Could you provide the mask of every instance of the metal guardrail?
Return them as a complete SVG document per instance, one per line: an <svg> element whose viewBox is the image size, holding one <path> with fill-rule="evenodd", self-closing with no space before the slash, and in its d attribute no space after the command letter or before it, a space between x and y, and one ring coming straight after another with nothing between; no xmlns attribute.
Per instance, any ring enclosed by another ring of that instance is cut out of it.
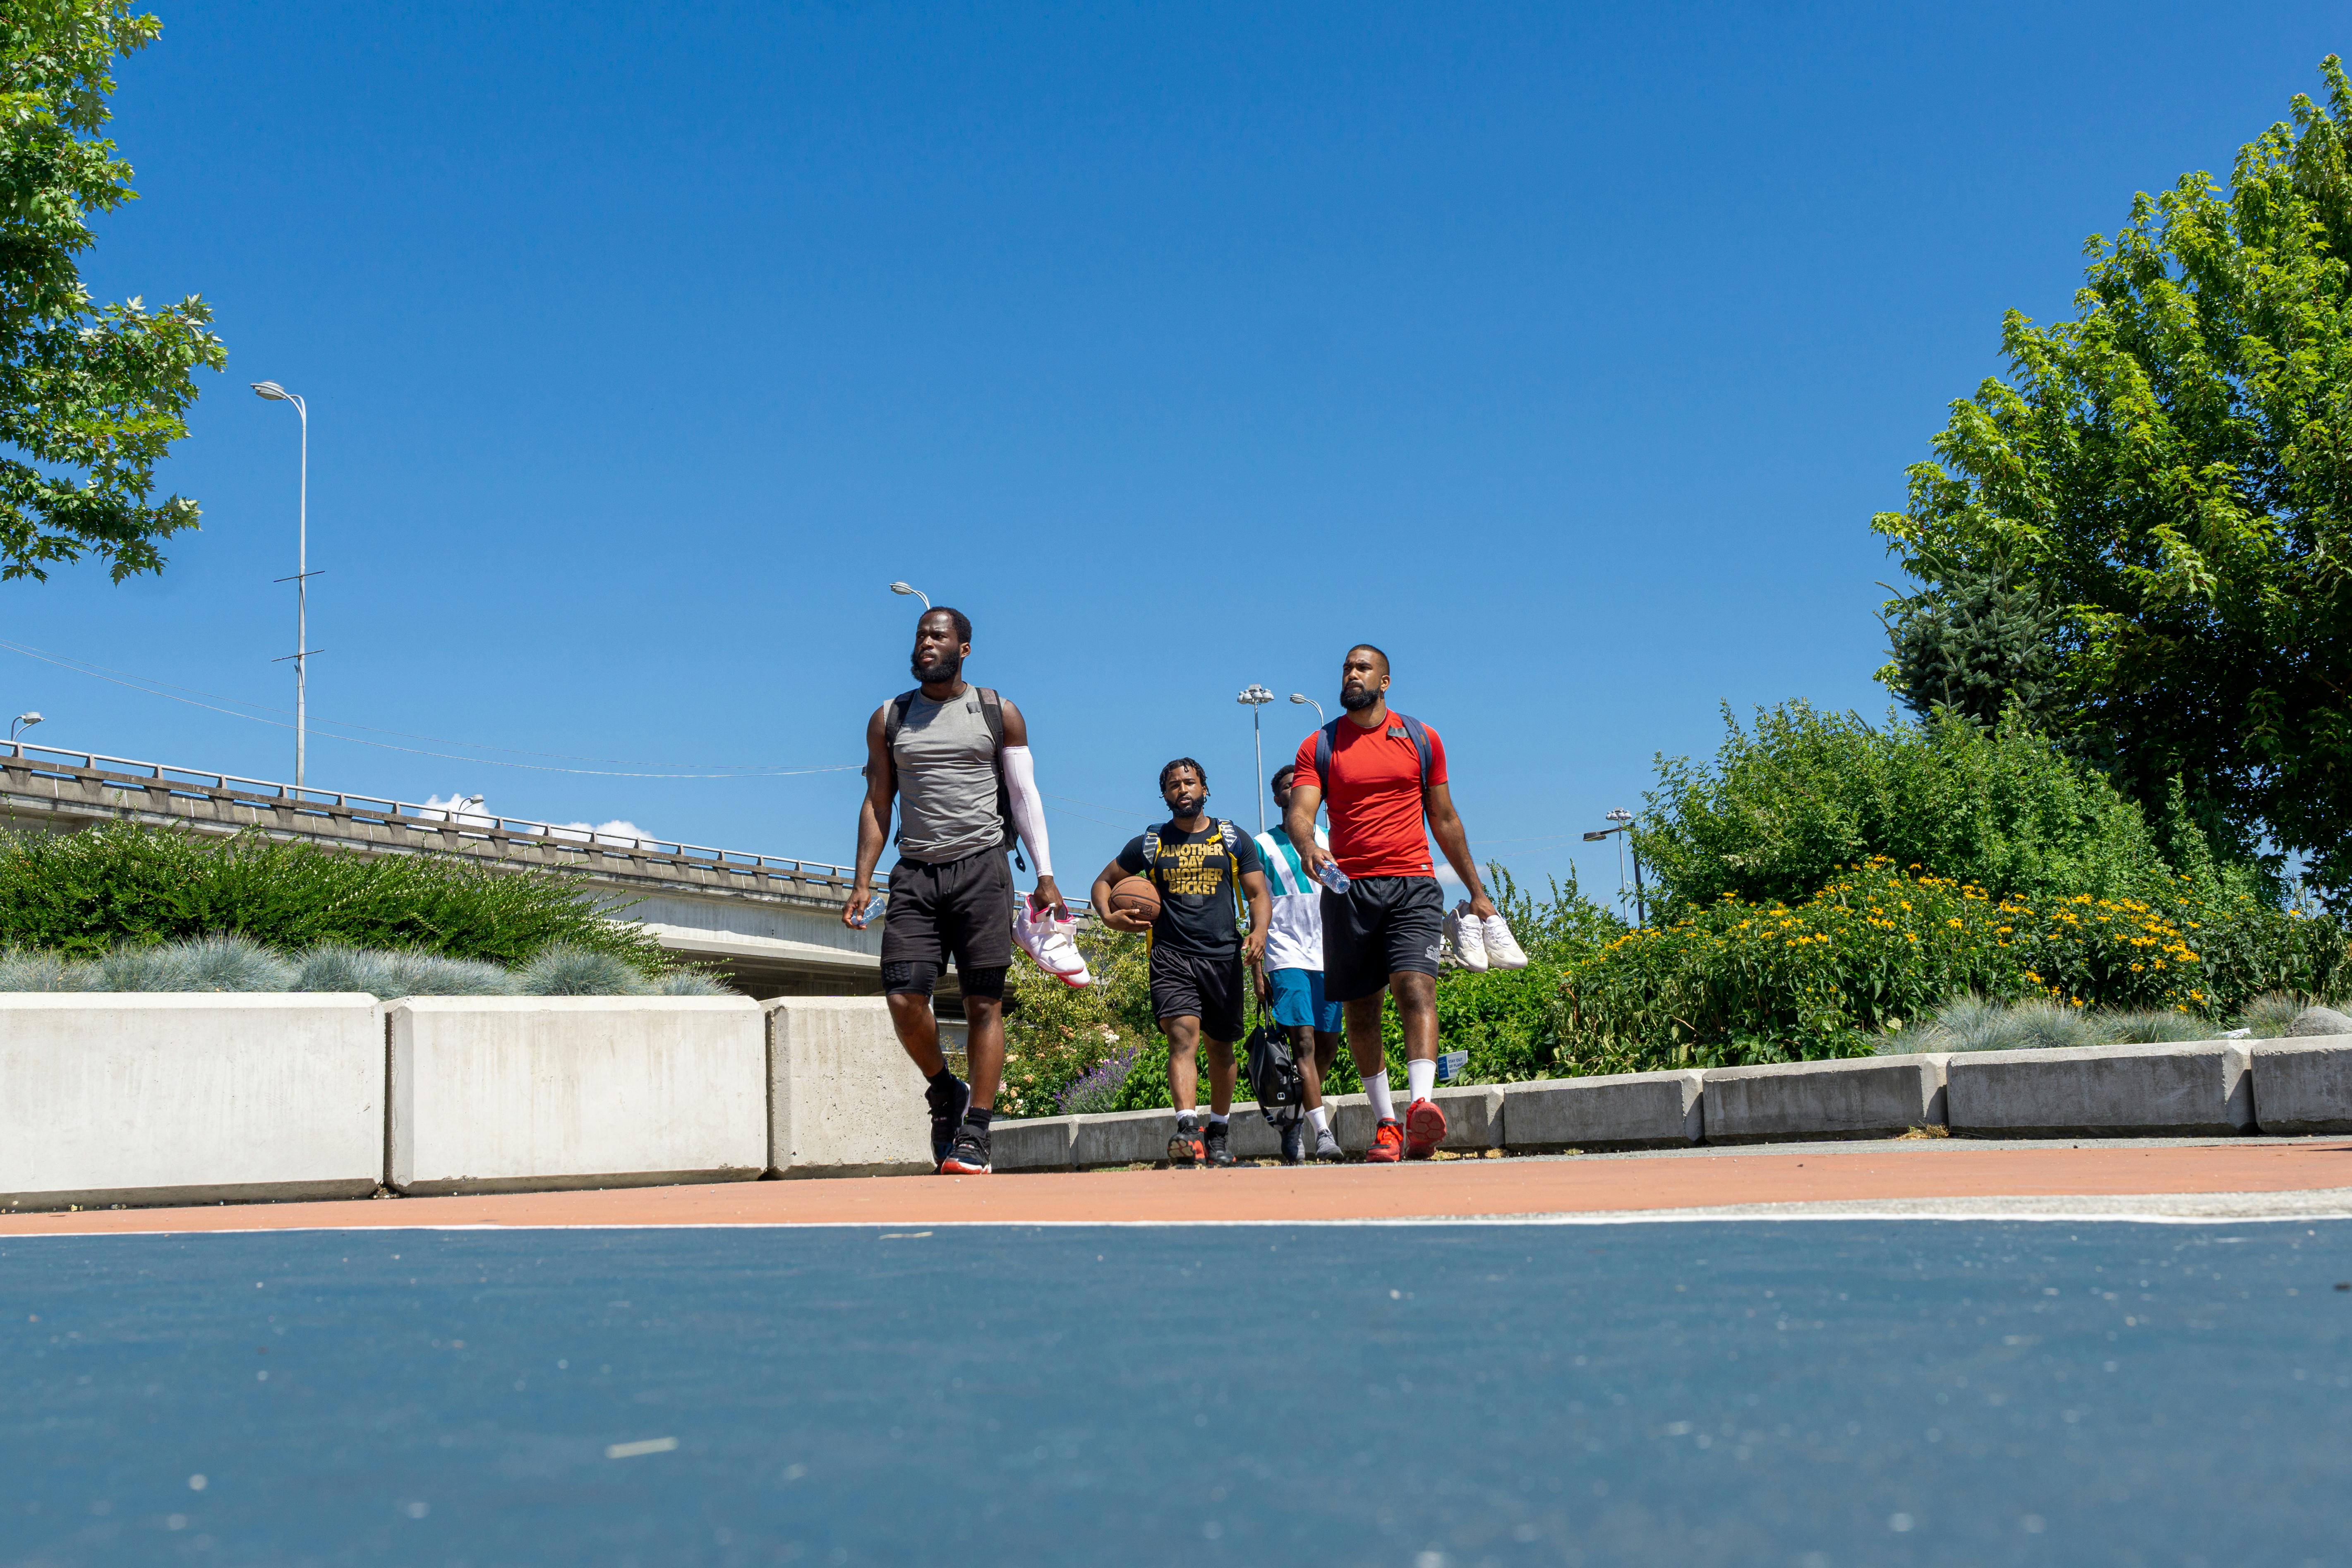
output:
<svg viewBox="0 0 2352 1568"><path fill-rule="evenodd" d="M313 815L362 814L420 830L458 832L462 837L491 836L711 862L723 866L845 880L855 868L836 864L612 834L577 826L507 817L457 806L432 806L386 798L297 786L278 782L14 742L0 742L0 760L12 760L37 773L75 776L113 774L173 793L251 798Z"/></svg>

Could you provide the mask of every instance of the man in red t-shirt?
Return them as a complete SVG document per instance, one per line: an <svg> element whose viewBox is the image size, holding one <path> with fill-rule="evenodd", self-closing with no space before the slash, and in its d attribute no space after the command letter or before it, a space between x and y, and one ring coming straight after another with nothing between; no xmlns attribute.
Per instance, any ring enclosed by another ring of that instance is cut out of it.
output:
<svg viewBox="0 0 2352 1568"><path fill-rule="evenodd" d="M1326 996L1342 1004L1348 1045L1378 1120L1370 1163L1427 1157L1445 1137L1445 1118L1429 1097L1434 1085L1438 1038L1434 998L1444 911L1423 828L1423 819L1468 892L1470 912L1482 921L1496 916L1450 797L1444 749L1436 731L1386 707L1391 667L1383 651L1359 644L1345 656L1340 699L1344 714L1307 738L1298 749L1285 827L1308 875L1321 879L1334 861L1346 879L1345 892L1326 884L1321 894ZM1394 1115L1381 1037L1382 992L1397 999L1408 1061L1410 1104L1402 1125ZM1329 850L1315 841L1318 806L1328 806Z"/></svg>

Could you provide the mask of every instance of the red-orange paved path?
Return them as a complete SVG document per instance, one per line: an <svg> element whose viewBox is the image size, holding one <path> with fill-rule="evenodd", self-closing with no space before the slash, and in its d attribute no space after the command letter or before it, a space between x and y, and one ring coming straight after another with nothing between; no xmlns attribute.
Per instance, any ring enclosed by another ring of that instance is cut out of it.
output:
<svg viewBox="0 0 2352 1568"><path fill-rule="evenodd" d="M786 1181L578 1192L0 1215L0 1236L371 1226L493 1225L525 1226L848 1223L899 1226L968 1223L1349 1220L1654 1211L1746 1204L1987 1197L2269 1193L2352 1187L2352 1140L2277 1144L2078 1148L2007 1145L1588 1160L1462 1160L1398 1167L1241 1168L1225 1172L1147 1172Z"/></svg>

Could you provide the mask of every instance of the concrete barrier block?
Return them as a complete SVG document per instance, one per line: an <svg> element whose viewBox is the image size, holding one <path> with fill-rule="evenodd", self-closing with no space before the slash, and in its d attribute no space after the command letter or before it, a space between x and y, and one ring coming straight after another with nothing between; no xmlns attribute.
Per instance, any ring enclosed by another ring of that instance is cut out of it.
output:
<svg viewBox="0 0 2352 1568"><path fill-rule="evenodd" d="M1706 1141L1715 1143L1893 1135L1913 1126L1941 1124L1946 1119L1944 1053L1843 1059L1708 1069L1703 1073L1703 1114Z"/></svg>
<svg viewBox="0 0 2352 1568"><path fill-rule="evenodd" d="M1069 1170L1079 1117L1061 1117L993 1122L991 1132L991 1169L999 1173L1032 1171Z"/></svg>
<svg viewBox="0 0 2352 1568"><path fill-rule="evenodd" d="M1532 1081L1502 1086L1504 1145L1512 1150L1637 1148L1689 1145L1703 1137L1703 1072L1688 1069Z"/></svg>
<svg viewBox="0 0 2352 1568"><path fill-rule="evenodd" d="M2254 1090L2247 1049L2238 1042L2207 1042L1956 1053L1948 1065L1949 1124L1956 1134L2025 1137L2080 1134L2224 1135L2251 1131L2255 1123Z"/></svg>
<svg viewBox="0 0 2352 1568"><path fill-rule="evenodd" d="M337 994L0 994L0 1205L19 1210L94 1204L160 1205L257 1199L357 1196L374 1192L383 1170L384 1015L373 996Z"/></svg>
<svg viewBox="0 0 2352 1568"><path fill-rule="evenodd" d="M1073 1141L1072 1163L1080 1168L1123 1165L1142 1163L1163 1163L1167 1157L1167 1146L1175 1131L1176 1116L1172 1109L1079 1116Z"/></svg>
<svg viewBox="0 0 2352 1568"><path fill-rule="evenodd" d="M2278 1134L2352 1132L2352 1035L2295 1039L2248 1041L2254 1116L2262 1132Z"/></svg>
<svg viewBox="0 0 2352 1568"><path fill-rule="evenodd" d="M924 1173L937 1169L930 1157L930 1125L922 1077L898 1041L884 997L781 997L761 1005L767 1019L769 1104L768 1168L788 1177Z"/></svg>
<svg viewBox="0 0 2352 1568"><path fill-rule="evenodd" d="M1478 1151L1500 1146L1504 1132L1504 1102L1502 1088L1487 1084L1437 1087L1430 1097L1447 1117L1447 1134L1441 1147L1450 1150ZM1327 1097L1327 1104L1334 1107L1333 1122L1335 1135L1348 1153L1358 1154L1369 1150L1376 1124L1367 1096ZM1392 1086L1391 1100L1401 1121L1408 1107L1402 1086Z"/></svg>
<svg viewBox="0 0 2352 1568"><path fill-rule="evenodd" d="M390 1100L386 1183L405 1193L487 1192L756 1178L767 1165L766 1057L758 1004L747 998L453 997L408 998L389 1007Z"/></svg>

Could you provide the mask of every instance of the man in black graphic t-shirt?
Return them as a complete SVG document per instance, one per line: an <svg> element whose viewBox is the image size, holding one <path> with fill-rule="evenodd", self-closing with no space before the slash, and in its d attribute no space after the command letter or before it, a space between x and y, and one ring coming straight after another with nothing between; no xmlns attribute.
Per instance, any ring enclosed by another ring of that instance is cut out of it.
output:
<svg viewBox="0 0 2352 1568"><path fill-rule="evenodd" d="M1232 1045L1243 1034L1244 1016L1244 963L1261 960L1271 906L1261 861L1253 839L1228 824L1203 816L1209 791L1199 763L1182 757L1162 767L1160 785L1171 820L1130 842L1095 880L1093 906L1115 930L1151 932L1150 980L1154 1014L1170 1046L1170 1083L1179 1125L1169 1149L1172 1165L1232 1164L1227 1129L1236 1071ZM1130 874L1149 877L1161 895L1160 917L1150 924L1109 908L1111 888ZM1213 1114L1204 1131L1197 1118L1197 1045L1204 1037L1209 1047ZM1250 921L1246 937L1240 932L1237 913L1244 899Z"/></svg>

